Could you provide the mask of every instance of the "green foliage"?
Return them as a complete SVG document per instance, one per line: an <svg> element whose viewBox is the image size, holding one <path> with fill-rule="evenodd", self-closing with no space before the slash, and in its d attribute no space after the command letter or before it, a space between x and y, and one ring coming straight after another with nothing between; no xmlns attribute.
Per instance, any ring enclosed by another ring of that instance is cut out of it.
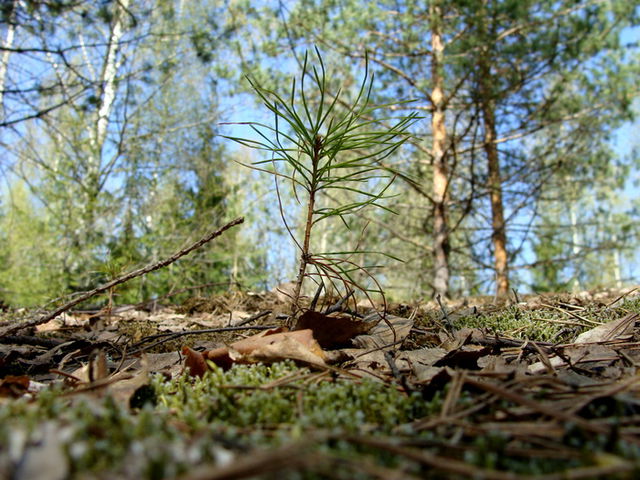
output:
<svg viewBox="0 0 640 480"><path fill-rule="evenodd" d="M328 91L327 75L320 53L316 50L319 66L309 67L306 54L300 74L299 91L294 77L287 99L274 91L265 88L248 76L249 82L263 104L274 116L274 126L249 121L250 126L260 136L259 140L229 137L243 145L268 152L272 158L254 163L251 168L272 174L279 190L279 179L287 181L296 199L302 207L298 223L305 231L299 237L290 227L284 211L281 206L282 219L300 254L299 267L295 290L292 300L294 314L299 307L298 302L308 266L314 268L315 281L319 284L326 280L335 285L342 283L347 291L354 286L365 292L367 288L355 282L352 273L365 269L342 256L353 255L358 251L324 252L312 252L311 239L319 223L332 217L339 217L348 229L347 217L369 206L385 208L380 202L393 179L388 170L381 167L380 162L394 153L407 138L406 131L419 118L415 113L396 119L394 126L384 126L384 122L393 119L375 118L376 112L388 105L372 105L370 101L373 81L367 70L354 99L350 102L341 98L341 90L334 94ZM320 195L330 196L334 191L351 193L354 198L350 201L334 206L325 206L320 201ZM310 92L304 84L309 78L312 84Z"/></svg>
<svg viewBox="0 0 640 480"><path fill-rule="evenodd" d="M567 251L566 246L557 241L558 229L550 218L544 216L539 227L539 233L533 240L533 252L536 258L536 264L532 274L532 289L536 292L551 292L566 291L569 284L569 280L563 277L563 271L566 264L562 261L563 255ZM551 218L557 219L558 215Z"/></svg>
<svg viewBox="0 0 640 480"><path fill-rule="evenodd" d="M547 212L547 198L557 199L561 211L571 199L559 198L566 186L566 172L580 178L579 187L604 184L620 195L604 170L616 160L608 146L612 129L633 116L628 100L636 95L637 45L621 46L620 37L623 27L637 24L638 5L624 0L596 4L570 1L554 2L497 0L492 2L463 0L429 3L441 7L444 20L440 25L444 47L441 73L444 79L449 141L449 207L452 278L461 293L487 290L483 282L494 281L488 258L491 226L486 178L487 173L478 151L482 145L483 126L478 122L478 101L493 102L496 111L501 173L512 263L518 266L531 260L522 244L549 233L524 226ZM427 99L420 107L429 112L432 76L428 68L434 20L421 2L381 1L364 5L358 0L342 0L336 3L306 1L282 8L281 15L287 20L286 39L300 48L317 42L332 45L336 61L348 73L367 48L379 87L375 91L376 99L406 97ZM398 202L400 215L382 222L392 232L401 232L403 241L396 240L394 251L411 260L402 268L423 291L429 288L429 279L421 280L420 275L431 267L427 253L433 233L429 206L430 162L428 148L432 132L416 127L415 137L424 139L415 146L414 155L396 159L396 167L416 183L400 184ZM566 254L557 259L559 270L575 270L584 258ZM478 88L483 75L478 67L481 59L488 59L490 80L485 93ZM554 249L561 249L568 239L548 237ZM593 246L600 251L611 248L612 242ZM611 261L602 266L611 272ZM526 274L519 279L528 283Z"/></svg>
<svg viewBox="0 0 640 480"><path fill-rule="evenodd" d="M43 89L41 101L33 100L32 105L60 103L43 122L25 123L23 136L11 140L3 137L17 161L7 182L11 185L24 179L30 186L28 202L39 206L44 228L31 227L41 240L41 249L48 249L48 260L40 265L33 254L21 256L23 274L18 277L12 265L18 258L0 265L1 289L13 292L12 304L33 305L65 293L90 289L114 276L104 266L119 265L120 271L140 267L172 254L222 222L232 211L243 209L226 176L230 153L221 147L215 126L218 104L217 85L209 65L202 64L187 32L198 31L203 11L220 22L208 28L213 39L227 31L220 7L207 2L179 7L169 0L130 5L125 13L118 2L76 2L67 6L74 13L61 22L59 17L42 13L43 21L60 27L50 35L67 55L54 72L47 70L56 57L42 58L38 81L50 85L56 77L66 88ZM239 245L248 245L233 231L213 249L207 247L162 271L122 286L116 292L116 301L134 303L194 285L217 284L208 290L227 288L230 283L245 282L249 288L258 281L253 264L260 264L260 249L240 251ZM116 22L116 9L123 20L123 37L103 40L102 21ZM22 43L41 41L38 33L18 29L16 38ZM25 279L41 279L42 285L50 285L48 295L40 286L28 284ZM4 98L7 119L15 102L6 94ZM82 56L74 43L81 36L86 41ZM111 58L103 46L118 42ZM19 248L20 241L4 249L3 255ZM208 50L211 60L218 59L219 50ZM73 93L80 83L86 90L81 96ZM20 63L21 56L13 53L10 61ZM7 224L6 236L16 241L17 234L11 234ZM113 98L105 92L113 86ZM8 216L13 204L6 202ZM105 66L114 60L113 71ZM7 81L20 76L12 74Z"/></svg>
<svg viewBox="0 0 640 480"><path fill-rule="evenodd" d="M2 262L0 268L0 298L9 304L17 307L26 306L34 306L42 303L61 292L62 286L60 277L56 273L56 266L60 266L61 249L51 241L53 234L49 226L45 212L33 206L24 182L16 182L4 197L0 214L0 258Z"/></svg>

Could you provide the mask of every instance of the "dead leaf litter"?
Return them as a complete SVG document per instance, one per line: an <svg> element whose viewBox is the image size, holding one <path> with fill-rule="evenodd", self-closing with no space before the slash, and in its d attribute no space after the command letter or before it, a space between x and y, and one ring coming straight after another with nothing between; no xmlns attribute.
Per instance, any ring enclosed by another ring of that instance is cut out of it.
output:
<svg viewBox="0 0 640 480"><path fill-rule="evenodd" d="M286 310L274 293L246 294L238 292L191 300L179 307L166 307L151 311L121 309L118 313L67 312L37 327L0 338L0 408L8 408L19 399L34 401L48 385L58 387L65 397L111 398L134 414L142 392L149 391L153 376L174 380L187 372L198 378L217 368L227 370L238 364L271 363L288 360L312 371L313 382L343 380L357 383L370 379L404 395L417 396L434 411L396 426L391 433L383 435L310 429L304 441L299 434L287 437L289 451L305 451L295 462L279 458L279 446L270 451L258 446L253 456L229 446L236 463L233 469L220 460L193 461L195 470L183 478L247 478L258 472L302 470L323 474L339 463L355 468L349 461L319 446L341 443L359 451L361 464L367 466L361 478L385 478L387 466L375 463L376 452L392 455L407 478L433 472L435 478L603 478L632 478L640 469L640 294L615 291L607 292L537 296L500 305L484 297L457 302L391 306L389 313L372 311L356 316L344 312L324 313L307 311L290 331L280 327L279 314ZM62 457L48 468L52 479L78 475L63 450L73 444L63 427L45 420L30 434L32 439L0 441L0 474L10 474L14 478L28 478L53 456ZM32 435L41 435L41 447L34 448ZM280 379L269 391L286 386ZM223 472L233 470L235 477L224 477ZM518 471L528 464L531 471Z"/></svg>

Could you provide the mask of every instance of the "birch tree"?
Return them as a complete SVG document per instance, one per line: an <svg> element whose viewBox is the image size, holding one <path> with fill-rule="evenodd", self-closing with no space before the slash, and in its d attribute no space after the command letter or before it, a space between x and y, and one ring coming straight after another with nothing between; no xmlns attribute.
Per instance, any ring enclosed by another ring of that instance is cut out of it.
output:
<svg viewBox="0 0 640 480"><path fill-rule="evenodd" d="M227 31L221 5L188 5L174 1L120 2L78 2L54 15L42 7L31 18L35 25L56 25L45 32L37 28L17 29L20 49L12 54L8 77L22 94L8 100L12 116L5 131L12 134L4 146L13 160L12 174L24 179L39 204L43 206L60 245L58 263L50 267L61 275L68 289L83 289L105 278L105 266L119 264L119 268L147 262L168 251L172 252L202 229L210 228L223 213L222 191L216 191L222 182L222 151L218 148L214 123L218 122L216 87L216 43ZM195 264L181 272L174 269L166 280L158 279L146 292L160 295L190 276L198 282ZM33 79L19 77L14 57L21 55L26 45L39 45ZM31 121L16 110L16 98L26 98L30 86L56 85L32 95ZM224 261L197 266L206 277L224 277ZM204 24L202 19L213 15L220 24L218 30ZM202 43L200 31L207 30L208 43ZM170 230L171 218L180 220ZM75 90L80 84L83 94ZM50 110L48 105L61 105Z"/></svg>

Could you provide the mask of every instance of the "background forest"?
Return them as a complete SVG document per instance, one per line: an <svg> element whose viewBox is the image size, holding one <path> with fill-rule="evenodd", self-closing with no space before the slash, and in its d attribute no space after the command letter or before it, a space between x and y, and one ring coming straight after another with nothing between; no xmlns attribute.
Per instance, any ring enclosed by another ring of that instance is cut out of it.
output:
<svg viewBox="0 0 640 480"><path fill-rule="evenodd" d="M246 223L195 254L119 289L117 302L136 302L173 293L192 294L188 289L269 288L293 278L296 252L282 224L273 178L242 166L266 158L224 137L256 135L244 122L273 122L244 77L286 96L307 51L320 50L330 79L329 103L340 90L345 96L356 95L365 71L365 56L374 78L371 102L388 105L383 117L419 112L409 140L379 166L396 177L383 203L389 210L358 211L346 227L339 220L326 224L313 247L320 251L383 251L403 260L404 264L382 255L356 254L354 260L373 271L392 299L429 297L592 288L638 282L639 255L638 146L639 2L626 0L379 0L196 1L182 0L5 0L0 10L0 300L14 306L37 305L55 297L91 288L136 267L159 260L236 216L245 215ZM296 230L297 199L280 188L280 199ZM318 199L328 205L349 203L348 191Z"/></svg>

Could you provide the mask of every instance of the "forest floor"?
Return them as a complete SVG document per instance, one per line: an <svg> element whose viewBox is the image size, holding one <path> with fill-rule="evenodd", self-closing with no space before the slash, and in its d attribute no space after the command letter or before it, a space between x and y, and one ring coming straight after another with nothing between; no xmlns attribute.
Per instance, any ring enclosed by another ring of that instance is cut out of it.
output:
<svg viewBox="0 0 640 480"><path fill-rule="evenodd" d="M367 479L442 478L524 479L639 478L640 462L640 289L531 296L499 302L488 296L457 301L389 305L385 318L360 306L361 317L343 313L318 313L338 304L334 298L321 301L315 312L303 315L293 331L278 329L288 305L279 292L236 292L192 298L177 307L117 307L95 311L69 311L24 333L0 336L0 478L48 480L103 478L173 478L188 479L293 478ZM0 326L19 321L27 312L6 311Z"/></svg>

